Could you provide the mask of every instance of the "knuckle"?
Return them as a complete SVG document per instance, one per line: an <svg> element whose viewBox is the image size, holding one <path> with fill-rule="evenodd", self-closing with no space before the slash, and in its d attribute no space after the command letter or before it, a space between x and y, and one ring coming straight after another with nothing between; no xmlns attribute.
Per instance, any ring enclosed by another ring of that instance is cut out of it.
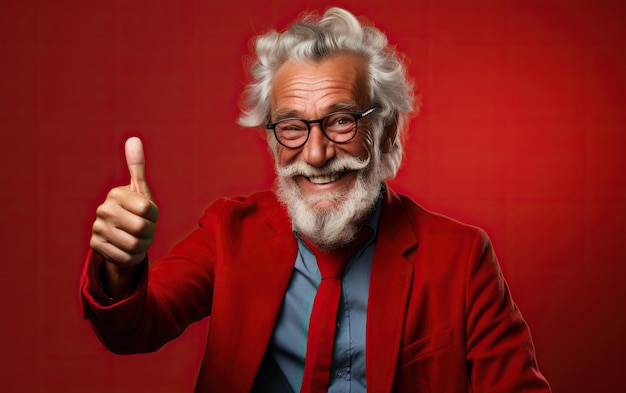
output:
<svg viewBox="0 0 626 393"><path fill-rule="evenodd" d="M119 204L112 200L108 199L96 208L96 219L100 219L105 221L110 219L116 215L119 210Z"/></svg>
<svg viewBox="0 0 626 393"><path fill-rule="evenodd" d="M150 211L151 206L150 202L147 198L143 197L139 198L137 198L137 200L135 204L137 211L138 214L142 216L147 216Z"/></svg>
<svg viewBox="0 0 626 393"><path fill-rule="evenodd" d="M113 249L110 254L110 258L106 258L109 260L117 264L122 265L126 265L132 262L133 258L132 259L132 254L124 250L117 248Z"/></svg>
<svg viewBox="0 0 626 393"><path fill-rule="evenodd" d="M105 217L109 215L109 208L107 203L105 202L97 207L96 212L96 217Z"/></svg>
<svg viewBox="0 0 626 393"><path fill-rule="evenodd" d="M99 249L101 243L97 236L93 235L92 236L90 239L89 245L90 247L91 248L95 250Z"/></svg>
<svg viewBox="0 0 626 393"><path fill-rule="evenodd" d="M134 252L141 251L140 248L140 240L136 237L131 237L128 241L127 243L127 247L129 252Z"/></svg>
<svg viewBox="0 0 626 393"><path fill-rule="evenodd" d="M124 198L125 192L123 191L125 191L123 187L115 187L110 190L107 196L107 200L108 199L118 200Z"/></svg>
<svg viewBox="0 0 626 393"><path fill-rule="evenodd" d="M93 235L101 233L103 229L102 227L102 223L100 219L96 219L92 225L92 237L93 239Z"/></svg>
<svg viewBox="0 0 626 393"><path fill-rule="evenodd" d="M108 219L104 216L97 217L92 226L92 237L96 236L101 239L107 239L110 235L110 225Z"/></svg>
<svg viewBox="0 0 626 393"><path fill-rule="evenodd" d="M139 236L145 231L145 227L146 225L144 221L145 220L140 217L136 216L128 223L128 229L130 234L134 236Z"/></svg>
<svg viewBox="0 0 626 393"><path fill-rule="evenodd" d="M121 265L125 265L131 263L132 261L132 256L129 254L125 252L118 252L115 257L114 262Z"/></svg>

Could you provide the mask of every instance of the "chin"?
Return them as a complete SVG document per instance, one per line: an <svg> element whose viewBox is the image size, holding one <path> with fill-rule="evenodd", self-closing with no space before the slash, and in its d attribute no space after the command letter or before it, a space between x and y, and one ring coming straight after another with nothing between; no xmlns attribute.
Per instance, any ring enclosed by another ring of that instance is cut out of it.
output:
<svg viewBox="0 0 626 393"><path fill-rule="evenodd" d="M309 205L310 209L319 214L328 213L334 210L338 207L338 203L328 200L322 200L324 201L319 201L314 203L310 203Z"/></svg>
<svg viewBox="0 0 626 393"><path fill-rule="evenodd" d="M325 170L311 167L303 163L296 163L291 167L277 168L276 193L279 200L287 209L288 214L296 231L321 249L333 249L348 244L355 239L361 224L367 219L374 209L381 192L381 185L383 181L380 150L374 149L371 157L364 161L348 157L331 162ZM302 176L322 175L334 172L347 170L351 179L341 177L337 178L338 183L328 183L316 189L302 183Z"/></svg>
<svg viewBox="0 0 626 393"><path fill-rule="evenodd" d="M286 206L294 227L298 232L321 249L331 249L340 247L349 243L357 236L358 228L373 210L380 193L380 180L373 179L370 172L364 171L357 176L357 180L349 188L343 187L338 189L304 194L293 178L277 178L277 194L281 202Z"/></svg>
<svg viewBox="0 0 626 393"><path fill-rule="evenodd" d="M299 187L297 193L302 201L313 211L319 213L329 213L337 209L341 209L343 204L350 199L351 192L353 191L354 186L350 187L342 187L341 189L331 190L325 190L313 192L303 192Z"/></svg>

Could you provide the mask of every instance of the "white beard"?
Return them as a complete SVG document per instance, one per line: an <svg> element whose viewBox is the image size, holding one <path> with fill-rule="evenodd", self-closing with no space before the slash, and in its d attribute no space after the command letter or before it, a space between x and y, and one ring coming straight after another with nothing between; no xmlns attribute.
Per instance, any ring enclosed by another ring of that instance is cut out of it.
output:
<svg viewBox="0 0 626 393"><path fill-rule="evenodd" d="M372 211L381 192L381 185L384 179L382 172L381 151L374 147L373 152L367 160L361 160L351 156L334 159L322 168L315 168L301 161L282 167L277 167L277 195L280 201L286 206L294 227L298 232L322 250L334 249L348 244L356 238L358 230ZM353 187L349 191L344 189L322 192L312 195L302 195L294 176L301 175L308 177L316 175L321 176L344 170L358 170L357 178ZM321 201L331 201L331 207L319 207Z"/></svg>

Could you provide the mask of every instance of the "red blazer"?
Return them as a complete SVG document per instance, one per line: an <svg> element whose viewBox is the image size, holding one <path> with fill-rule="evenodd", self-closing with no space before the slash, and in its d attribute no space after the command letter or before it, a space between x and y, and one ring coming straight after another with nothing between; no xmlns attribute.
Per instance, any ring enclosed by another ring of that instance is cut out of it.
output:
<svg viewBox="0 0 626 393"><path fill-rule="evenodd" d="M550 392L550 388L538 369L529 330L511 297L488 238L482 230L427 211L408 199L389 190L385 197L372 268L366 330L366 377L368 392L391 392L480 393ZM93 295L100 290L94 280L99 258L93 254L88 258L81 286L85 317L90 319L100 339L114 353L152 352L180 334L191 323L209 315L211 319L203 362L197 382L196 392L249 392L265 352L293 269L297 247L286 212L269 190L246 198L220 200L207 209L197 229L146 272L136 290L128 298L111 305Z"/></svg>

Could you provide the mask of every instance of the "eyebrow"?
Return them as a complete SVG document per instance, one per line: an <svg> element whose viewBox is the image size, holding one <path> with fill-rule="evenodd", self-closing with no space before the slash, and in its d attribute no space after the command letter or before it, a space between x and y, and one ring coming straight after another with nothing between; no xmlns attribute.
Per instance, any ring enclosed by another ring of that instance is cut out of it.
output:
<svg viewBox="0 0 626 393"><path fill-rule="evenodd" d="M353 112L358 111L359 108L356 103L336 103L331 105L325 109L325 116L337 112ZM277 109L273 114L273 121L278 121L291 118L297 118L302 119L301 115L297 111L285 109Z"/></svg>

